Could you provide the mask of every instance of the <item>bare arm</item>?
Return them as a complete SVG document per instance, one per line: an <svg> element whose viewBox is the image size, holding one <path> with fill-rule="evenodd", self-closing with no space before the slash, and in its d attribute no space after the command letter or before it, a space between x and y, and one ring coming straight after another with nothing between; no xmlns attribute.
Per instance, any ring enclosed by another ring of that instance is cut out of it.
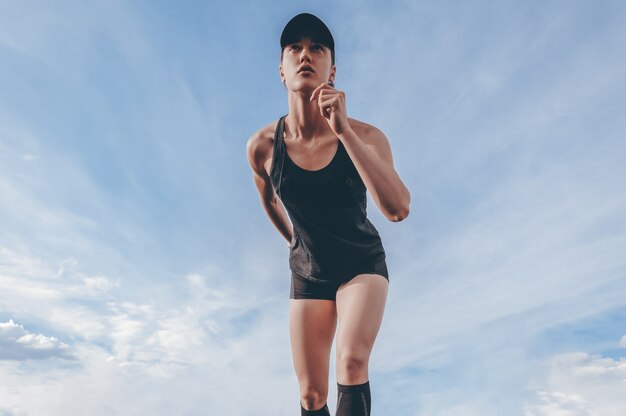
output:
<svg viewBox="0 0 626 416"><path fill-rule="evenodd" d="M265 158L263 153L268 150L264 148L263 137L258 133L256 133L248 139L246 147L247 155L253 174L253 180L258 190L262 206L272 223L283 237L287 239L289 246L293 238L293 227L291 223L284 207L275 193L268 174L263 164Z"/></svg>
<svg viewBox="0 0 626 416"><path fill-rule="evenodd" d="M360 136L351 128L339 136L364 183L381 212L391 221L401 221L408 216L410 207L410 194L408 189L400 178L394 167L391 149L387 138L380 130L371 126L367 132L363 131Z"/></svg>

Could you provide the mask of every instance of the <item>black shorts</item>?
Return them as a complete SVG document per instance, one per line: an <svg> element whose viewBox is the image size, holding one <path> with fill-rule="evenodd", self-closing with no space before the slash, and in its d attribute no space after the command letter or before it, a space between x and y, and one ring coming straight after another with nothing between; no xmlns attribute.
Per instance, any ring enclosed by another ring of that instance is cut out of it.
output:
<svg viewBox="0 0 626 416"><path fill-rule="evenodd" d="M290 299L319 299L336 300L336 292L341 285L360 274L368 274L372 273L381 275L389 281L388 271L387 267L385 254L383 253L365 261L354 268L336 281L326 282L319 282L303 277L292 271L291 280Z"/></svg>

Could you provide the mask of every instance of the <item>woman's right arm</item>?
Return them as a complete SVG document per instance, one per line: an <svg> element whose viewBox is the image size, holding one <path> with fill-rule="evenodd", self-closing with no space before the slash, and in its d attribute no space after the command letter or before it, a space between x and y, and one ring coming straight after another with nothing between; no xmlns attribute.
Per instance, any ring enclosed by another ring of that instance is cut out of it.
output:
<svg viewBox="0 0 626 416"><path fill-rule="evenodd" d="M285 209L275 192L271 183L270 178L264 166L268 153L272 148L272 143L259 132L257 132L248 139L246 147L247 157L253 173L253 180L258 190L262 205L270 220L280 233L288 242L288 246L290 246L293 238L293 228Z"/></svg>

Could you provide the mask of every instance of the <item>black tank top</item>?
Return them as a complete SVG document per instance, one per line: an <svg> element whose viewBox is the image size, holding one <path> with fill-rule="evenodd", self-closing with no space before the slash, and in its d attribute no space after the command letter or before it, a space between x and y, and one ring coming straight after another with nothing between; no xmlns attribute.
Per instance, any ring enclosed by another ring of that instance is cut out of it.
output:
<svg viewBox="0 0 626 416"><path fill-rule="evenodd" d="M284 115L278 121L274 136L273 155L270 176L274 190L284 205L294 228L294 239L290 248L289 265L291 270L301 276L315 281L332 282L336 281L352 268L372 257L385 254L380 235L372 223L368 220L366 210L366 188L357 170L340 140L334 157L328 165L317 171L306 170L296 165L290 158L287 152L284 140Z"/></svg>

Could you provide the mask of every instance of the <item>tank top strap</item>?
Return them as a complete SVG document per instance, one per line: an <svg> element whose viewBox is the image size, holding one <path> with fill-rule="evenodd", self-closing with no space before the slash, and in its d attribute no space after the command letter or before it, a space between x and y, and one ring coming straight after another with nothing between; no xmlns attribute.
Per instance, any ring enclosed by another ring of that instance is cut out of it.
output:
<svg viewBox="0 0 626 416"><path fill-rule="evenodd" d="M286 114L279 118L277 127L278 141L278 142L283 149L285 149L284 137L285 135L285 119L287 115L288 114Z"/></svg>
<svg viewBox="0 0 626 416"><path fill-rule="evenodd" d="M274 136L273 151L272 156L271 181L274 185L275 192L282 200L281 187L284 163L286 148L285 150L284 137L284 120L287 115L286 113L278 120Z"/></svg>

